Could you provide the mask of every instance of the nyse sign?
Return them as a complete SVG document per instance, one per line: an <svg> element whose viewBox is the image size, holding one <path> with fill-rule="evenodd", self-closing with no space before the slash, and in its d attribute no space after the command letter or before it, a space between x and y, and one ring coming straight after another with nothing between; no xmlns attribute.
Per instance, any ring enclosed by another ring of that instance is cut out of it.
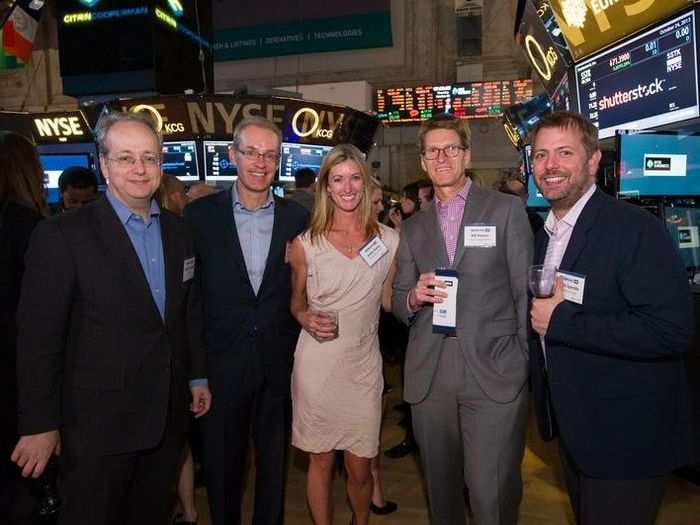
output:
<svg viewBox="0 0 700 525"><path fill-rule="evenodd" d="M244 99L222 96L203 97L165 97L158 99L148 99L126 100L121 103L123 111L142 112L149 114L165 138L172 140L205 136L221 138L231 138L235 127L240 120L253 116L261 116L278 125L282 131L285 141L332 145L338 142L338 132L345 119L344 108L326 105L313 104L287 99Z"/></svg>
<svg viewBox="0 0 700 525"><path fill-rule="evenodd" d="M642 28L667 17L690 4L689 0L551 0L550 4L570 49L571 53L576 61Z"/></svg>
<svg viewBox="0 0 700 525"><path fill-rule="evenodd" d="M35 138L38 143L46 144L68 142L92 142L92 137L91 132L83 116L79 111L67 113L37 114L32 117Z"/></svg>

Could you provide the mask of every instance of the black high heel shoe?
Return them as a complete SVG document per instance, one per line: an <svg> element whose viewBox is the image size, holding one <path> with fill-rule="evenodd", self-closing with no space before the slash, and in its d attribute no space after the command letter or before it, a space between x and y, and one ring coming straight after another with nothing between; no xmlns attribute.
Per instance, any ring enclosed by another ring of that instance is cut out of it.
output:
<svg viewBox="0 0 700 525"><path fill-rule="evenodd" d="M395 512L399 506L395 502L386 500L384 506L378 506L371 502L370 503L370 509L373 514L380 515L386 515Z"/></svg>

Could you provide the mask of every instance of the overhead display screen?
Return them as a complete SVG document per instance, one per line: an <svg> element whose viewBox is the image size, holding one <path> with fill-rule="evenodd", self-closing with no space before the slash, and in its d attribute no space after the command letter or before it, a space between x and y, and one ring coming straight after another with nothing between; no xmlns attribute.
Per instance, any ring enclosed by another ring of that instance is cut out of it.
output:
<svg viewBox="0 0 700 525"><path fill-rule="evenodd" d="M448 112L451 89L450 85L438 86L396 87L375 90L375 110L379 119L386 123L413 123L429 119L435 114Z"/></svg>
<svg viewBox="0 0 700 525"><path fill-rule="evenodd" d="M298 169L305 168L309 168L314 170L318 174L323 159L328 152L332 149L330 146L314 145L291 143L282 143L281 150L281 156L279 170L279 180L286 182L294 182L294 174Z"/></svg>
<svg viewBox="0 0 700 525"><path fill-rule="evenodd" d="M697 69L695 46L695 13L691 11L669 21L626 42L576 65L575 70L579 111L599 127L599 138L605 138L613 135L616 129L645 129L684 120L698 116Z"/></svg>
<svg viewBox="0 0 700 525"><path fill-rule="evenodd" d="M653 132L651 133L623 133L618 136L617 150L619 171L619 196L633 198L677 196L700 196L700 135L665 132Z"/></svg>
<svg viewBox="0 0 700 525"><path fill-rule="evenodd" d="M379 119L388 124L418 123L440 113L449 113L465 119L496 117L500 116L504 107L523 101L533 95L532 79L458 83L449 85L385 88L375 90L375 110Z"/></svg>
<svg viewBox="0 0 700 525"><path fill-rule="evenodd" d="M476 118L499 117L503 112L504 108L533 96L533 85L531 79L524 80L512 80L464 83L452 85L450 103L452 108L451 113L460 118Z"/></svg>
<svg viewBox="0 0 700 525"><path fill-rule="evenodd" d="M522 19L516 35L516 40L522 47L526 57L549 94L553 93L566 74L571 58L555 18L547 2L540 2L537 6L528 0L525 5Z"/></svg>
<svg viewBox="0 0 700 525"><path fill-rule="evenodd" d="M575 61L582 59L602 49L643 28L672 15L690 4L689 0L548 0L566 40L570 51Z"/></svg>

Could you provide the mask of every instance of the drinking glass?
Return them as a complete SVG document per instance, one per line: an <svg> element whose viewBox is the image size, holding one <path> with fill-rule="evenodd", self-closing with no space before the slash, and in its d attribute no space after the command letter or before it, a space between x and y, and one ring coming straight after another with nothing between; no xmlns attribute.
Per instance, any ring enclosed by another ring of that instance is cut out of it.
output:
<svg viewBox="0 0 700 525"><path fill-rule="evenodd" d="M528 271L528 283L530 291L535 298L547 298L552 296L554 292L554 287L556 276L556 268L551 266L540 265L532 265Z"/></svg>

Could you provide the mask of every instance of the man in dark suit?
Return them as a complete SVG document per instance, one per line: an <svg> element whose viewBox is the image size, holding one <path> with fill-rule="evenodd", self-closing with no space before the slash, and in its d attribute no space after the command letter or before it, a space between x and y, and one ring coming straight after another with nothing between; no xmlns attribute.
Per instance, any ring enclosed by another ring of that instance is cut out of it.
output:
<svg viewBox="0 0 700 525"><path fill-rule="evenodd" d="M251 433L255 450L256 481L253 524L257 525L282 523L286 455L290 414L290 378L293 353L300 328L290 314L290 271L286 259L286 245L307 227L308 212L295 202L274 197L270 189L276 173L280 155L281 133L273 123L258 117L243 119L235 128L229 156L238 169L238 179L228 191L201 198L186 207L185 218L192 225L201 281L204 322L204 339L209 367L209 383L216 401L211 411L202 421L205 476L213 525L230 525L239 523L248 444Z"/></svg>
<svg viewBox="0 0 700 525"><path fill-rule="evenodd" d="M597 128L578 114L563 112L545 116L532 133L535 184L552 206L544 228L537 236L535 262L558 268L561 273L551 298L533 298L531 310L532 334L530 340L532 382L540 430L545 440L558 436L570 499L579 525L648 525L654 522L663 494L667 474L690 460L692 439L685 359L693 329L692 303L685 271L662 223L648 212L610 198L594 186L601 154L597 143Z"/></svg>
<svg viewBox="0 0 700 525"><path fill-rule="evenodd" d="M170 516L173 487L188 420L188 404L196 416L207 412L210 400L196 312L200 311L194 281L194 250L187 224L165 210L160 210L152 198L161 181L160 138L152 122L141 115L116 113L101 119L97 131L101 168L110 186L105 197L78 210L49 219L37 227L29 245L19 308L17 353L20 438L12 457L26 476L39 476L54 453L60 453L61 499L60 525L145 524L166 524Z"/></svg>

